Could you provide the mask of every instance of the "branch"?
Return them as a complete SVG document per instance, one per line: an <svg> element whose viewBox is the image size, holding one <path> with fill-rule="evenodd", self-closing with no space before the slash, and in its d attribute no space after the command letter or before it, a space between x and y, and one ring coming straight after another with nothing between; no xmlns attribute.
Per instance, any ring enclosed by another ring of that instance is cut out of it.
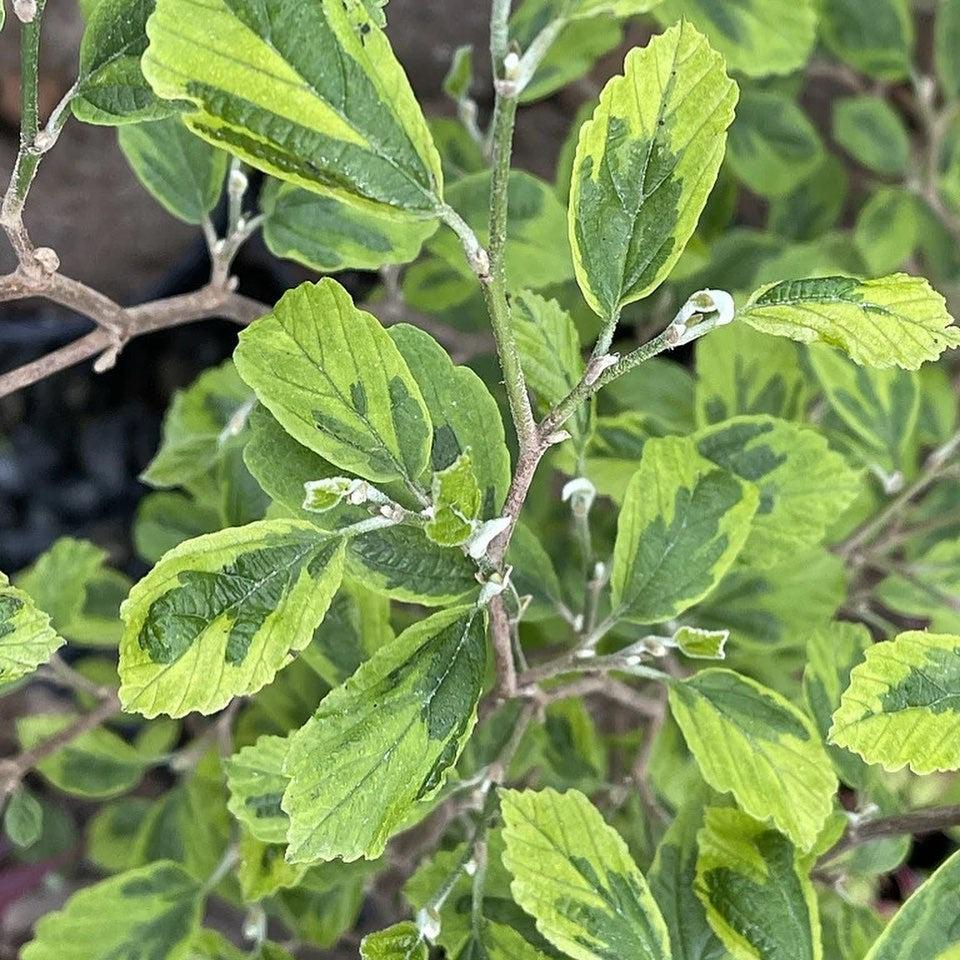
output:
<svg viewBox="0 0 960 960"><path fill-rule="evenodd" d="M51 737L24 751L15 757L0 761L0 801L12 794L26 775L38 764L84 734L96 728L103 722L120 711L120 703L117 694L111 691L95 709L79 718L73 723Z"/></svg>
<svg viewBox="0 0 960 960"><path fill-rule="evenodd" d="M960 805L942 807L929 807L878 818L852 821L841 839L818 859L818 867L831 862L853 847L881 838L904 835L916 836L936 832L960 825Z"/></svg>
<svg viewBox="0 0 960 960"><path fill-rule="evenodd" d="M135 307L123 308L96 291L77 281L57 273L38 279L20 269L0 280L0 302L39 296L72 309L98 322L98 329L36 360L0 376L0 398L92 357L98 357L95 368L99 373L112 366L124 345L137 336L211 317L221 317L246 325L270 309L267 305L238 294L227 288L208 285L192 293L152 301ZM118 323L117 332L110 326Z"/></svg>

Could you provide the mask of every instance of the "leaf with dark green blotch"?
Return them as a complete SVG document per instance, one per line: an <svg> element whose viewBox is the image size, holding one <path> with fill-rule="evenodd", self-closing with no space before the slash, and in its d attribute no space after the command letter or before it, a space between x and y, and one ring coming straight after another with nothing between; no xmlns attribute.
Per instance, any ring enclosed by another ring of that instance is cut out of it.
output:
<svg viewBox="0 0 960 960"><path fill-rule="evenodd" d="M696 407L698 424L703 425L717 423L738 415L767 414L789 420L802 419L810 388L803 373L798 347L790 341L762 333L745 324L734 323L711 332L709 339L701 339L696 345Z"/></svg>
<svg viewBox="0 0 960 960"><path fill-rule="evenodd" d="M619 614L641 623L658 623L675 617L689 607L705 598L721 579L745 544L759 499L755 488L698 455L692 439L668 437L647 441L639 469L630 481L619 520L612 575L612 605Z"/></svg>
<svg viewBox="0 0 960 960"><path fill-rule="evenodd" d="M270 179L261 197L261 207L264 213L263 236L268 249L277 257L292 260L319 272L333 272L351 269L375 270L388 265L408 263L417 257L424 242L436 229L437 221L392 221L376 212L352 205L332 196L324 196L291 184Z"/></svg>
<svg viewBox="0 0 960 960"><path fill-rule="evenodd" d="M730 130L727 152L727 161L735 175L748 189L762 197L782 197L794 189L821 164L824 158L823 144L816 129L801 108L792 100L773 92L750 90L743 93L737 107L737 116Z"/></svg>
<svg viewBox="0 0 960 960"><path fill-rule="evenodd" d="M282 771L288 745L287 738L275 736L263 736L254 744L246 747L223 761L230 796L227 808L246 828L252 836L265 843L281 844L286 841L288 819L281 809L280 802L288 781Z"/></svg>
<svg viewBox="0 0 960 960"><path fill-rule="evenodd" d="M845 164L833 154L826 154L820 166L790 194L772 201L769 206L767 226L776 236L801 242L814 240L824 234L836 225L844 211L850 177Z"/></svg>
<svg viewBox="0 0 960 960"><path fill-rule="evenodd" d="M550 789L538 791L500 790L506 849L503 861L514 877L511 888L516 902L535 918L540 934L574 960L622 960L627 957L649 960L670 960L672 955L667 927L644 878L631 857L626 844L582 793L572 790L562 794Z"/></svg>
<svg viewBox="0 0 960 960"><path fill-rule="evenodd" d="M390 622L390 600L372 591L360 581L345 580L310 643L300 654L300 659L306 663L332 688L341 684L370 656L395 637Z"/></svg>
<svg viewBox="0 0 960 960"><path fill-rule="evenodd" d="M23 960L86 960L90 958L143 958L147 960L184 956L188 942L200 927L202 902L200 883L171 861L160 860L147 866L126 872L82 889L73 895L60 910L49 913L37 922L33 940L22 949Z"/></svg>
<svg viewBox="0 0 960 960"><path fill-rule="evenodd" d="M477 567L459 548L441 546L430 541L421 530L410 526L393 526L352 537L348 542L347 561L349 573L372 590L400 601L417 603L427 606L443 606L462 600L479 589L476 577Z"/></svg>
<svg viewBox="0 0 960 960"><path fill-rule="evenodd" d="M415 923L404 921L380 931L366 935L360 943L360 955L363 960L427 960L430 951L426 942L422 938Z"/></svg>
<svg viewBox="0 0 960 960"><path fill-rule="evenodd" d="M737 960L822 960L818 906L813 886L793 844L784 836L735 809L707 807L704 813L704 825L698 834L699 854L697 858L695 891L705 908L710 926Z"/></svg>
<svg viewBox="0 0 960 960"><path fill-rule="evenodd" d="M284 858L285 850L283 843L267 843L248 833L242 832L238 844L240 861L235 873L245 902L259 902L280 892L297 886L303 879L308 867L302 864L288 864Z"/></svg>
<svg viewBox="0 0 960 960"><path fill-rule="evenodd" d="M819 894L819 909L821 921L824 956L830 960L864 960L870 948L884 928L884 921L871 907L850 902L846 897L832 891L821 890Z"/></svg>
<svg viewBox="0 0 960 960"><path fill-rule="evenodd" d="M573 172L569 206L569 228L577 279L590 306L604 319L615 319L624 305L645 297L662 283L676 263L693 232L718 171L737 96L737 86L726 76L722 59L687 21L627 54L623 74L607 83L592 119L582 127Z"/></svg>
<svg viewBox="0 0 960 960"><path fill-rule="evenodd" d="M879 467L888 474L908 468L919 411L919 393L916 377L898 369L870 369L857 366L837 351L818 345L809 350L809 361L829 404L848 434L844 439L856 459L871 467Z"/></svg>
<svg viewBox="0 0 960 960"><path fill-rule="evenodd" d="M21 784L9 795L3 815L3 829L8 839L16 846L22 849L30 847L41 837L43 829L43 808L30 791Z"/></svg>
<svg viewBox="0 0 960 960"><path fill-rule="evenodd" d="M840 100L833 106L833 136L835 141L861 165L875 172L888 176L899 176L905 173L910 160L911 143L903 119L883 97L865 94Z"/></svg>
<svg viewBox="0 0 960 960"><path fill-rule="evenodd" d="M872 0L867 5L858 0L825 0L820 9L820 31L823 41L833 54L857 70L879 80L896 81L906 79L910 73L914 40L913 17L907 0Z"/></svg>
<svg viewBox="0 0 960 960"><path fill-rule="evenodd" d="M697 834L703 822L703 796L695 796L680 810L659 844L653 864L648 875L651 891L660 908L669 932L671 949L671 960L727 960L728 956L721 942L710 928L704 908L694 893L698 851Z"/></svg>
<svg viewBox="0 0 960 960"><path fill-rule="evenodd" d="M770 820L804 851L811 849L831 809L837 782L829 758L811 721L783 697L751 679L727 669L709 668L669 687L670 708L706 781L718 791L732 793L742 809L758 820Z"/></svg>
<svg viewBox="0 0 960 960"><path fill-rule="evenodd" d="M639 367L619 377L603 389L604 398L612 401L621 411L646 414L655 424L661 434L691 433L695 425L694 410L695 381L690 372L681 364L660 358L652 358ZM723 330L715 330L711 336L719 335Z"/></svg>
<svg viewBox="0 0 960 960"><path fill-rule="evenodd" d="M858 364L873 367L898 367L917 370L924 361L937 359L947 347L960 345L960 329L953 325L944 300L925 279L904 274L893 274L879 279L863 280L839 276L771 283L759 288L738 312L740 318L759 330L805 343L823 342L847 352Z"/></svg>
<svg viewBox="0 0 960 960"><path fill-rule="evenodd" d="M229 435L235 434L244 424L254 399L253 391L239 377L232 361L228 360L219 366L203 372L188 388L177 392L165 415L160 449L140 476L144 482L155 487L190 487L191 483L214 466L219 456L222 442Z"/></svg>
<svg viewBox="0 0 960 960"><path fill-rule="evenodd" d="M499 407L484 382L468 367L455 365L445 350L427 333L407 324L399 324L390 328L389 333L420 387L433 427L429 470L436 471L446 469L464 452L469 449L472 466L480 486L482 498L481 516L487 519L498 516L510 484L511 466Z"/></svg>
<svg viewBox="0 0 960 960"><path fill-rule="evenodd" d="M433 516L424 526L424 531L430 540L442 546L455 546L465 543L473 533L482 507L482 495L479 483L472 465L469 447L450 466L434 473L432 481L432 504Z"/></svg>
<svg viewBox="0 0 960 960"><path fill-rule="evenodd" d="M10 585L6 576L0 572L0 688L31 673L40 665L47 662L54 652L65 643L51 625L49 616L38 608L26 592Z"/></svg>
<svg viewBox="0 0 960 960"><path fill-rule="evenodd" d="M315 284L306 283L285 294L270 313L243 330L234 356L239 373L289 434L301 443L339 467L374 481L401 479L414 484L426 467L429 453L430 417L417 383L387 332L373 316L357 309L348 294L337 282L327 278Z"/></svg>
<svg viewBox="0 0 960 960"><path fill-rule="evenodd" d="M832 723L832 717L839 707L842 694L849 684L851 670L861 662L872 641L869 631L861 624L837 621L825 625L811 633L806 643L807 659L803 676L803 690L805 702L822 738L826 739ZM828 743L827 747L839 775L846 783L861 788L865 781L865 771L862 761L848 752Z"/></svg>
<svg viewBox="0 0 960 960"><path fill-rule="evenodd" d="M667 0L654 8L654 16L665 25L682 18L687 19L706 35L711 44L722 54L731 70L758 77L791 73L805 63L814 46L816 35L817 12L814 0L738 0L734 3L724 0Z"/></svg>
<svg viewBox="0 0 960 960"><path fill-rule="evenodd" d="M177 111L178 105L159 98L150 87L141 71L140 58L147 46L146 22L154 10L155 0L100 0L89 16L81 44L76 92L69 102L76 117L86 123L110 125L136 123L169 117Z"/></svg>
<svg viewBox="0 0 960 960"><path fill-rule="evenodd" d="M843 694L829 733L829 742L855 752L870 764L879 764L889 772L907 767L919 774L960 769L960 750L954 737L944 735L945 724L953 723L960 712L960 636L911 631L899 634L893 641L875 644L866 651L864 661L852 669L849 685Z"/></svg>
<svg viewBox="0 0 960 960"><path fill-rule="evenodd" d="M189 131L177 115L157 121L124 125L117 130L119 145L131 168L144 188L172 215L190 224L200 224L216 205L221 194L228 164L228 154L213 147Z"/></svg>
<svg viewBox="0 0 960 960"><path fill-rule="evenodd" d="M894 570L875 587L875 596L883 605L907 618L929 619L931 628L940 632L960 632L960 610L954 602L960 595L960 538L950 537L933 544L903 570Z"/></svg>
<svg viewBox="0 0 960 960"><path fill-rule="evenodd" d="M276 519L225 530L185 542L166 555L133 589L120 611L125 626L120 652L121 700L126 708L150 717L163 713L178 717L192 711L211 713L223 707L235 695L254 692L270 681L292 652L307 646L343 577L343 542L323 535L311 525L297 520Z"/></svg>
<svg viewBox="0 0 960 960"><path fill-rule="evenodd" d="M513 170L508 181L508 219L510 227L504 253L504 266L510 290L526 287L536 289L567 281L573 277L573 268L568 247L564 240L564 209L549 184L527 172ZM448 202L475 232L482 245L489 242L489 209L492 178L489 170L465 177L450 185L447 192ZM427 243L428 249L464 278L474 279L473 273L463 254L462 244L451 230L437 232Z"/></svg>
<svg viewBox="0 0 960 960"><path fill-rule="evenodd" d="M128 796L102 805L87 824L85 838L85 858L99 869L107 873L118 872L135 867L133 843L151 810L153 802L146 798Z"/></svg>
<svg viewBox="0 0 960 960"><path fill-rule="evenodd" d="M346 200L395 218L434 218L442 197L441 164L419 105L379 23L364 0L270 0L255 5L244 0L221 0L200 4L195 0L160 0L149 26L150 44L143 57L143 72L161 98L190 101L183 120L196 133L265 172L310 190Z"/></svg>
<svg viewBox="0 0 960 960"><path fill-rule="evenodd" d="M288 860L298 863L342 857L345 861L376 858L418 802L429 798L440 786L473 727L486 667L485 615L475 607L458 607L438 613L413 625L381 649L344 684L327 696L309 722L292 736L283 772L291 779L283 798L283 808L290 817Z"/></svg>
<svg viewBox="0 0 960 960"><path fill-rule="evenodd" d="M960 95L960 2L956 0L942 0L937 9L935 18L934 45L936 71L942 85L950 98L955 99Z"/></svg>
<svg viewBox="0 0 960 960"><path fill-rule="evenodd" d="M813 430L767 416L742 417L731 419L700 431L694 436L698 454L758 488L759 503L742 556L757 568L775 565L822 541L832 524L853 502L863 488L862 474L850 466L840 454L829 449L826 439Z"/></svg>
<svg viewBox="0 0 960 960"><path fill-rule="evenodd" d="M914 892L898 911L867 954L864 960L917 960L921 957L937 960L950 960L960 942L957 912L955 908L956 892L960 883L960 853L954 853Z"/></svg>

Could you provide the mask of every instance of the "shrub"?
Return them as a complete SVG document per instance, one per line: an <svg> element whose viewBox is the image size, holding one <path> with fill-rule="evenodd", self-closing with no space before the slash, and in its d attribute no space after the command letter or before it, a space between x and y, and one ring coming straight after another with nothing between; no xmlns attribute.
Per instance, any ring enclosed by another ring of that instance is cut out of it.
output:
<svg viewBox="0 0 960 960"><path fill-rule="evenodd" d="M15 729L23 751L0 764L6 836L33 861L67 846L62 794L100 802L84 809L84 871L63 867L79 890L39 921L23 960L128 960L302 955L357 934L362 957L616 960L934 960L959 950L960 857L945 838L925 860L910 860L910 838L960 825L955 771L960 768L960 423L948 352L960 339L941 293L960 288L959 2L943 0L933 18L933 50L914 53L915 18L899 0L860 4L831 0L522 0L493 0L490 36L496 103L482 124L471 49L457 50L445 86L459 119L426 119L386 38L384 0L95 0L87 4L78 80L42 127L37 118L37 65L44 0L16 0L22 42L22 142L1 214L19 266L0 282L0 299L41 296L89 315L98 328L50 357L0 376L1 395L86 358L107 369L134 335L219 315L243 324L232 360L203 374L172 402L132 536L151 570L134 585L91 543L63 538L0 590L0 681L10 692L37 680L60 692L67 712L23 714ZM55 252L33 244L21 217L36 170L69 120L114 126L135 175L170 214L205 230L212 264L210 283L190 294L123 309L60 271ZM510 166L517 109L579 79L619 40L628 17L655 28L573 123L553 184ZM272 308L239 294L230 267L238 248L259 229L272 253L322 273L379 271L380 282L362 306L331 276L290 289ZM804 110L809 79L837 93L830 118ZM885 927L880 899L904 899ZM225 228L213 227L223 192Z"/></svg>

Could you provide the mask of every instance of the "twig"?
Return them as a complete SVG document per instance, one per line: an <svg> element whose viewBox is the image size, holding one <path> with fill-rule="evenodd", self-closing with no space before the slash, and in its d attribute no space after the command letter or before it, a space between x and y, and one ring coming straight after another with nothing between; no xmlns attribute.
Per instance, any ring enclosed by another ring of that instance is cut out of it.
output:
<svg viewBox="0 0 960 960"><path fill-rule="evenodd" d="M97 727L120 710L119 697L112 690L94 710L80 717L76 721L42 742L12 758L0 761L0 800L12 794L23 778L39 763L79 737Z"/></svg>
<svg viewBox="0 0 960 960"><path fill-rule="evenodd" d="M943 830L960 825L960 805L942 807L929 807L883 817L852 820L840 840L820 857L816 865L820 867L833 861L851 848L880 838L904 835L921 835Z"/></svg>
<svg viewBox="0 0 960 960"><path fill-rule="evenodd" d="M58 274L45 279L38 285L19 270L0 280L0 302L40 296L75 310L94 319L103 311L120 310L123 317L123 332L119 346L112 333L102 327L36 360L0 376L0 397L8 395L62 370L93 357L100 357L96 370L106 369L115 361L118 350L135 337L210 317L221 317L246 325L269 310L269 306L226 289L207 286L191 293L153 301L130 308L120 308L84 284Z"/></svg>

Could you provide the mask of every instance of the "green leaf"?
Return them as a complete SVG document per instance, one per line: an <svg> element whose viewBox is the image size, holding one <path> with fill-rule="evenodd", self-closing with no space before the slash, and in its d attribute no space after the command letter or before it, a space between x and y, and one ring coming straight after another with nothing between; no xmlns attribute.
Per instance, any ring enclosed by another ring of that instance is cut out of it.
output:
<svg viewBox="0 0 960 960"><path fill-rule="evenodd" d="M276 519L225 530L188 541L168 553L132 590L120 613L125 625L120 651L120 697L124 707L152 718L161 713L180 717L192 711L212 713L226 705L233 696L253 692L270 682L292 653L306 647L339 585L343 570L343 542L322 535L311 525L300 521Z"/></svg>
<svg viewBox="0 0 960 960"><path fill-rule="evenodd" d="M393 217L433 218L443 195L440 161L422 112L377 20L362 0L270 1L253 7L239 0L216 0L199 8L195 0L160 0L149 27L150 44L143 58L143 72L161 98L190 101L193 109L182 116L195 133L266 172L304 188L363 205Z"/></svg>
<svg viewBox="0 0 960 960"><path fill-rule="evenodd" d="M696 347L697 384L696 389L697 420L700 425L717 423L739 414L766 414L790 420L802 419L809 389L800 364L799 349L792 342L758 332L745 324L734 323L711 331L709 338L700 339Z"/></svg>
<svg viewBox="0 0 960 960"><path fill-rule="evenodd" d="M389 334L420 388L433 428L430 450L430 469L435 472L449 467L467 450L482 493L481 515L488 519L498 515L505 499L512 474L501 413L497 404L484 382L468 367L455 365L446 351L428 334L408 324L398 324L390 328Z"/></svg>
<svg viewBox="0 0 960 960"><path fill-rule="evenodd" d="M737 116L730 129L727 160L736 177L753 192L763 197L782 197L802 183L824 160L824 149L818 132L801 108L793 100L773 92L745 90L737 106Z"/></svg>
<svg viewBox="0 0 960 960"><path fill-rule="evenodd" d="M432 499L433 517L424 525L425 532L429 539L443 546L455 546L465 543L473 532L482 505L480 487L468 452L461 454L449 467L434 473L432 484Z"/></svg>
<svg viewBox="0 0 960 960"><path fill-rule="evenodd" d="M898 269L911 257L918 243L920 222L915 198L905 190L894 188L885 188L877 191L860 210L854 230L854 241L860 253L871 272L879 274Z"/></svg>
<svg viewBox="0 0 960 960"><path fill-rule="evenodd" d="M913 18L907 0L873 0L867 5L858 0L823 0L820 11L820 28L823 41L836 56L859 71L880 80L897 81L908 78L911 67L911 55L914 47Z"/></svg>
<svg viewBox="0 0 960 960"><path fill-rule="evenodd" d="M365 936L360 945L360 955L363 960L428 960L429 949L427 944L421 937L416 925L408 920L379 931Z"/></svg>
<svg viewBox="0 0 960 960"><path fill-rule="evenodd" d="M259 902L280 892L298 886L309 868L303 864L288 864L284 858L285 847L281 844L268 844L243 831L238 842L240 862L236 870L236 878L240 885L242 896L245 902Z"/></svg>
<svg viewBox="0 0 960 960"><path fill-rule="evenodd" d="M503 861L514 877L511 888L516 902L535 918L540 934L574 960L621 960L626 957L671 960L671 948L666 924L641 872L632 859L625 843L584 795L574 790L561 794L553 790L500 790L506 849Z"/></svg>
<svg viewBox="0 0 960 960"><path fill-rule="evenodd" d="M790 194L772 201L769 207L768 228L781 237L801 241L810 241L820 237L835 226L843 213L850 179L845 164L832 154L827 154L819 167Z"/></svg>
<svg viewBox="0 0 960 960"><path fill-rule="evenodd" d="M159 99L149 86L141 70L140 59L147 45L146 22L154 10L155 0L100 0L89 17L81 44L76 93L69 103L74 113L84 123L114 125L161 119L175 114L178 106Z"/></svg>
<svg viewBox="0 0 960 960"><path fill-rule="evenodd" d="M851 902L843 896L832 892L820 892L820 910L824 956L830 960L864 960L870 948L882 931L885 922L871 909Z"/></svg>
<svg viewBox="0 0 960 960"><path fill-rule="evenodd" d="M424 470L429 456L430 418L419 387L389 335L375 318L355 307L348 293L337 282L327 278L315 284L306 283L286 293L271 312L242 331L235 356L238 372L292 437L336 465L372 480L401 479L413 484Z"/></svg>
<svg viewBox="0 0 960 960"><path fill-rule="evenodd" d="M669 437L647 441L639 469L630 481L619 518L612 573L612 605L623 615L641 623L656 623L671 619L707 596L724 575L745 543L758 502L757 490L699 456L692 439Z"/></svg>
<svg viewBox="0 0 960 960"><path fill-rule="evenodd" d="M124 125L118 129L118 144L141 185L172 215L190 224L200 224L216 205L221 194L229 157L224 151L216 149L189 131L178 116L152 122Z"/></svg>
<svg viewBox="0 0 960 960"><path fill-rule="evenodd" d="M936 71L942 86L950 98L955 99L960 95L960 2L956 0L942 0L936 11L934 27L934 46Z"/></svg>
<svg viewBox="0 0 960 960"><path fill-rule="evenodd" d="M903 467L910 451L919 411L919 395L916 377L899 370L875 370L857 366L835 350L818 346L809 351L810 363L825 393L830 406L850 433L855 450L861 460L869 465L880 465L888 474Z"/></svg>
<svg viewBox="0 0 960 960"><path fill-rule="evenodd" d="M3 817L3 826L5 834L14 845L21 848L28 848L38 841L43 832L43 808L29 790L21 785L10 794Z"/></svg>
<svg viewBox="0 0 960 960"><path fill-rule="evenodd" d="M268 844L285 844L289 820L279 804L289 780L282 772L288 746L286 737L264 736L224 761L224 765L230 797L227 805L230 811L246 828L255 839Z"/></svg>
<svg viewBox="0 0 960 960"><path fill-rule="evenodd" d="M531 81L521 93L520 103L528 103L545 98L587 74L602 57L620 44L623 32L615 16L592 16L588 19L569 23L563 27L539 65ZM521 50L527 49L544 26L562 14L563 0L523 0L509 22L509 39Z"/></svg>
<svg viewBox="0 0 960 960"><path fill-rule="evenodd" d="M463 600L478 590L477 567L460 548L439 546L428 539L421 530L408 526L394 526L351 537L347 554L347 567L349 574L372 590L403 602L419 603L425 606L444 606Z"/></svg>
<svg viewBox="0 0 960 960"><path fill-rule="evenodd" d="M162 443L159 451L140 477L143 481L155 487L186 487L212 469L220 456L223 442L243 427L254 400L253 392L239 377L232 361L228 361L201 374L186 390L178 391L164 418Z"/></svg>
<svg viewBox="0 0 960 960"><path fill-rule="evenodd" d="M727 0L666 0L654 10L654 16L663 24L672 23L681 18L686 18L705 34L712 46L718 50L732 70L752 76L789 74L805 63L814 45L817 13L815 3L810 0L739 0L732 4Z"/></svg>
<svg viewBox="0 0 960 960"><path fill-rule="evenodd" d="M723 60L688 22L684 22L651 40L647 48L631 50L624 61L624 74L608 81L592 119L582 126L573 171L569 208L569 229L577 279L590 307L606 320L616 318L623 306L647 296L666 279L693 233L719 169L737 97L737 86L725 75Z"/></svg>
<svg viewBox="0 0 960 960"><path fill-rule="evenodd" d="M704 812L704 825L698 834L699 850L696 871L696 893L706 909L710 925L736 960L819 960L823 957L817 899L811 882L798 858L795 848L787 838L738 810L708 807Z"/></svg>
<svg viewBox="0 0 960 960"><path fill-rule="evenodd" d="M698 833L704 817L703 797L693 797L679 812L660 842L649 875L650 888L661 910L669 932L672 960L728 960L728 954L708 923L704 907L695 894L696 869L698 857Z"/></svg>
<svg viewBox="0 0 960 960"><path fill-rule="evenodd" d="M455 49L446 75L443 81L442 86L443 92L456 103L459 103L468 97L473 80L473 47L469 45L462 45Z"/></svg>
<svg viewBox="0 0 960 960"><path fill-rule="evenodd" d="M133 537L137 552L148 563L154 564L169 550L188 539L213 532L221 527L218 511L202 504L188 496L174 492L161 491L146 495L139 503L133 529Z"/></svg>
<svg viewBox="0 0 960 960"><path fill-rule="evenodd" d="M678 363L653 357L634 370L618 378L604 388L604 397L611 400L620 408L645 414L654 422L662 433L688 433L694 429L694 402L695 382L690 372ZM717 330L711 335L717 335L723 331Z"/></svg>
<svg viewBox="0 0 960 960"><path fill-rule="evenodd" d="M124 797L109 803L103 804L87 824L85 852L86 858L99 869L108 873L120 872L135 867L133 843L150 812L153 802L142 797Z"/></svg>
<svg viewBox="0 0 960 960"><path fill-rule="evenodd" d="M747 677L727 669L709 668L669 687L670 708L706 781L718 791L732 793L741 808L757 820L771 821L803 851L811 849L831 809L837 782L828 756L811 721L803 713L778 694Z"/></svg>
<svg viewBox="0 0 960 960"><path fill-rule="evenodd" d="M535 533L521 521L516 526L507 552L507 563L513 567L512 581L520 596L532 596L532 602L527 611L526 619L538 620L556 615L558 609L564 606L562 588L552 560Z"/></svg>
<svg viewBox="0 0 960 960"><path fill-rule="evenodd" d="M282 804L290 819L288 861L301 862L341 857L346 861L380 856L387 841L419 801L429 798L441 785L448 769L456 760L474 724L476 707L482 688L486 663L484 616L476 607L458 607L438 613L414 624L362 665L354 676L323 699L315 715L291 739L284 772L290 779Z"/></svg>
<svg viewBox="0 0 960 960"><path fill-rule="evenodd" d="M956 928L955 896L960 880L960 853L955 853L942 864L909 898L897 912L866 956L865 960L907 960L922 957L932 960L952 960L960 943Z"/></svg>
<svg viewBox="0 0 960 960"><path fill-rule="evenodd" d="M859 364L875 367L899 366L905 369L917 369L924 361L937 359L947 347L960 345L960 328L953 326L943 298L924 279L903 274L893 274L882 278L862 281L847 277L829 277L772 283L761 287L739 311L739 317L756 329L805 343L824 342L845 351Z"/></svg>
<svg viewBox="0 0 960 960"><path fill-rule="evenodd" d="M899 176L905 173L910 161L911 147L908 133L901 117L883 97L871 95L862 95L843 99L835 104L833 116L833 135L836 142L864 167L887 176Z"/></svg>
<svg viewBox="0 0 960 960"><path fill-rule="evenodd" d="M324 196L288 183L270 179L261 196L261 205L264 215L263 236L268 249L277 257L292 260L319 272L333 272L350 269L375 270L387 265L408 263L419 255L423 243L436 229L437 221L393 221L374 211L349 204L332 196Z"/></svg>
<svg viewBox="0 0 960 960"><path fill-rule="evenodd" d="M54 652L65 644L50 624L50 617L39 609L26 592L10 585L6 576L0 572L0 688L31 673L39 666L47 662Z"/></svg>
<svg viewBox="0 0 960 960"><path fill-rule="evenodd" d="M344 865L341 861L309 868L296 888L283 891L278 899L282 902L284 922L304 941L326 949L335 946L340 938L356 928L358 916L366 898L365 893L370 878L383 864L362 862Z"/></svg>
<svg viewBox="0 0 960 960"><path fill-rule="evenodd" d="M674 633L672 640L683 655L690 658L699 659L724 660L725 656L725 646L729 636L729 630L710 630L689 626L683 626Z"/></svg>
<svg viewBox="0 0 960 960"><path fill-rule="evenodd" d="M87 798L107 798L126 792L138 784L147 768L157 761L157 756L142 752L108 729L100 727L85 732L38 763L36 768L55 786L66 793ZM38 713L23 716L17 719L17 734L21 744L26 750L50 739L74 723L78 716L71 714Z"/></svg>
<svg viewBox="0 0 960 960"><path fill-rule="evenodd" d="M162 860L139 869L131 870L85 888L74 894L60 910L47 914L37 922L34 939L22 950L22 960L98 960L109 957L149 957L167 960L186 960L189 942L200 926L202 902L200 884L174 863Z"/></svg>
<svg viewBox="0 0 960 960"><path fill-rule="evenodd" d="M340 685L370 656L395 637L390 622L390 604L388 599L373 592L359 582L345 580L310 643L300 654L300 660L308 664L331 688Z"/></svg>
<svg viewBox="0 0 960 960"><path fill-rule="evenodd" d="M898 635L895 640L873 645L866 652L864 661L852 670L849 685L843 695L829 734L829 742L853 751L869 763L881 765L885 770L895 771L907 766L917 774L960 769L960 752L955 738L944 735L945 724L954 722L960 701L960 636L910 631Z"/></svg>
<svg viewBox="0 0 960 960"><path fill-rule="evenodd" d="M528 387L538 396L544 413L561 402L578 384L583 375L584 367L578 331L572 317L554 300L548 300L529 290L521 290L511 298L511 314L514 333L522 367ZM586 441L590 430L591 409L589 404L581 404L565 425L580 445Z"/></svg>
<svg viewBox="0 0 960 960"><path fill-rule="evenodd" d="M872 641L869 631L863 625L837 621L824 625L813 632L807 640L807 660L803 675L803 690L806 706L822 738L826 739L832 723L832 717L839 707L842 694L849 684L851 671L861 662ZM863 786L865 773L862 763L848 752L828 744L827 749L841 778L848 784L859 787Z"/></svg>
<svg viewBox="0 0 960 960"><path fill-rule="evenodd" d="M508 179L508 218L510 226L503 259L510 290L527 287L536 289L563 282L573 277L573 267L565 236L565 212L551 185L525 171L513 170ZM475 232L482 245L489 244L489 215L492 178L489 170L459 180L448 188L447 197L449 203ZM462 244L450 230L438 232L429 242L428 248L461 276L475 282L475 277L463 254Z"/></svg>
<svg viewBox="0 0 960 960"><path fill-rule="evenodd" d="M930 619L932 628L939 631L960 631L960 610L954 601L960 594L960 539L950 538L937 542L914 561L897 565L902 568L893 571L875 587L875 596L885 606L908 618Z"/></svg>
<svg viewBox="0 0 960 960"><path fill-rule="evenodd" d="M785 561L798 552L822 541L831 525L853 502L862 489L861 474L849 466L841 455L829 449L826 439L816 431L767 416L733 418L694 434L697 452L704 458L758 488L760 501L742 554L756 567L771 566Z"/></svg>

